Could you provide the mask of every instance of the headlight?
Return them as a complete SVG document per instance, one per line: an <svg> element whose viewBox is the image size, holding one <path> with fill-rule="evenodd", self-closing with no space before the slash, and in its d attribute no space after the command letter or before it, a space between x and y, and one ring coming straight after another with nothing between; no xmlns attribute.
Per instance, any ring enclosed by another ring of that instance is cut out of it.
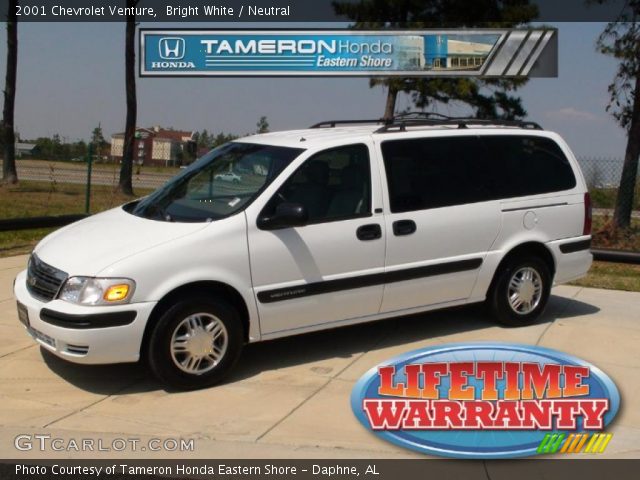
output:
<svg viewBox="0 0 640 480"><path fill-rule="evenodd" d="M129 303L135 288L135 282L129 279L119 278L69 277L63 286L58 296L59 299L73 303L83 305L109 305Z"/></svg>

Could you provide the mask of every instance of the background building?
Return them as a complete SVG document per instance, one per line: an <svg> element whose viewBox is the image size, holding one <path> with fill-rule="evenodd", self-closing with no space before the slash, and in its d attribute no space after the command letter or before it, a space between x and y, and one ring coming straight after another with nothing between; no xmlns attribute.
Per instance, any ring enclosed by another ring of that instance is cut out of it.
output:
<svg viewBox="0 0 640 480"><path fill-rule="evenodd" d="M486 42L476 42L465 40L452 38L448 35L431 35L425 37L425 49L426 69L443 70L449 69L454 70L474 70L480 68L494 47L494 43Z"/></svg>
<svg viewBox="0 0 640 480"><path fill-rule="evenodd" d="M134 143L134 163L138 165L152 166L175 166L187 163L191 159L188 153L192 148L194 132L165 129L158 126L150 128L137 128ZM111 159L118 164L122 161L124 142L124 133L117 133L112 135L111 142Z"/></svg>
<svg viewBox="0 0 640 480"><path fill-rule="evenodd" d="M31 143L15 142L15 154L18 159L24 155L29 156L33 154L35 148L37 144Z"/></svg>

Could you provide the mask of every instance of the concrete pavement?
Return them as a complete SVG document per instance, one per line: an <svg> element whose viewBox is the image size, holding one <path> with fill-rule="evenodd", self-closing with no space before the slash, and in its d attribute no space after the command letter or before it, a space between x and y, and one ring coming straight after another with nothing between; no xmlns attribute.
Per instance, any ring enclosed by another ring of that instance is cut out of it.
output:
<svg viewBox="0 0 640 480"><path fill-rule="evenodd" d="M11 286L14 277L26 264L26 256L0 259L0 454L0 458L120 458L125 457L250 458L421 458L419 454L390 445L367 432L356 420L349 406L349 396L355 381L376 363L416 348L451 342L489 340L536 344L564 351L594 363L612 377L622 394L622 408L610 430L614 435L604 456L640 459L640 294L566 286L556 287L544 318L534 326L512 329L495 326L474 308L448 310L317 333L248 346L232 378L223 386L195 392L169 393L162 389L138 364L90 367L69 364L39 349L18 322ZM100 439L107 445L118 438L138 438L143 446L151 438L194 438L194 452L113 451L96 453L16 451L13 440L20 434L46 434L66 440L87 438Z"/></svg>

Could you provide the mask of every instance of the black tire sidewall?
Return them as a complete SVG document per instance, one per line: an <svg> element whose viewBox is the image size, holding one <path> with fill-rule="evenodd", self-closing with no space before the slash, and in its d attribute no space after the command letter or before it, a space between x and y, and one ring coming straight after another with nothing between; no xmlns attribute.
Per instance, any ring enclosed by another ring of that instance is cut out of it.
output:
<svg viewBox="0 0 640 480"><path fill-rule="evenodd" d="M216 300L199 297L177 302L161 315L153 329L147 351L147 362L151 370L159 380L169 387L184 390L203 388L214 385L222 381L229 373L239 358L243 345L243 332L239 316L233 307L221 300ZM191 375L179 369L172 360L170 350L170 344L173 333L178 324L188 316L199 312L205 312L216 316L225 326L228 336L228 344L226 352L220 363L210 371L201 375Z"/></svg>
<svg viewBox="0 0 640 480"><path fill-rule="evenodd" d="M547 305L550 296L552 279L548 265L542 260L536 257L520 257L508 261L498 274L498 276L491 293L491 310L493 315L497 321L504 325L516 327L529 325L535 322L543 313ZM508 301L508 286L514 272L527 267L535 269L541 278L542 284L542 296L538 305L533 311L528 314L524 315L519 314L514 311Z"/></svg>

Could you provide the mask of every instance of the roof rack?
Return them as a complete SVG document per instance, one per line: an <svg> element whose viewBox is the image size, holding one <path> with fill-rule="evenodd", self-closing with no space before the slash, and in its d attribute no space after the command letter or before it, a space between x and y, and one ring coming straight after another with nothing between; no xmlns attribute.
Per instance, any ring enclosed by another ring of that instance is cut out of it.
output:
<svg viewBox="0 0 640 480"><path fill-rule="evenodd" d="M334 128L339 125L376 124L383 124L375 133L384 133L394 131L406 131L407 127L420 126L456 126L460 129L464 129L474 125L487 126L500 126L527 129L542 130L542 127L537 123L529 121L494 119L482 119L471 117L455 117L449 116L435 112L424 112L414 111L396 115L391 119L341 120L333 120L320 122L309 127L313 129L322 128Z"/></svg>
<svg viewBox="0 0 640 480"><path fill-rule="evenodd" d="M490 119L481 119L470 117L448 117L444 115L428 112L413 112L409 116L405 115L395 117L392 121L387 123L374 133L384 133L394 131L406 131L407 127L418 126L456 126L460 129L465 129L475 125L512 127L526 129L542 130L541 126L535 122L514 120Z"/></svg>
<svg viewBox="0 0 640 480"><path fill-rule="evenodd" d="M345 125L368 124L378 124L387 123L390 121L381 118L379 119L351 120L337 120L325 121L317 123L308 128L314 129L319 128L333 128L339 125Z"/></svg>

